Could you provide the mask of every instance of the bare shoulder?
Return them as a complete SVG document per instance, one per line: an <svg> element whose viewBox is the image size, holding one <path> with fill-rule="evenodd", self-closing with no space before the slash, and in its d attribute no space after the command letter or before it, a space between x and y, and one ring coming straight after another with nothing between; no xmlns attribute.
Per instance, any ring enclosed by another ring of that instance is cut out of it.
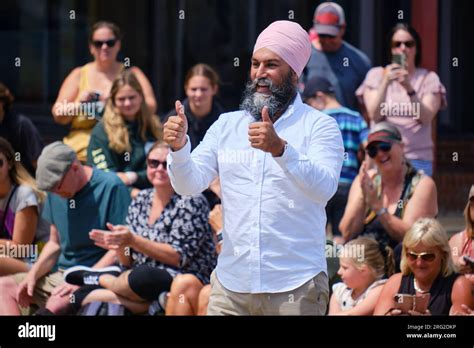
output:
<svg viewBox="0 0 474 348"><path fill-rule="evenodd" d="M456 233L449 239L449 243L457 245L462 243L463 239L463 235L465 232L466 231L463 231Z"/></svg>
<svg viewBox="0 0 474 348"><path fill-rule="evenodd" d="M453 292L456 291L460 291L462 292L466 290L466 289L470 289L471 285L471 284L468 279L464 276L463 275L459 275L454 282L453 287Z"/></svg>
<svg viewBox="0 0 474 348"><path fill-rule="evenodd" d="M389 290L398 291L399 287L400 287L401 281L403 274L401 273L397 273L393 275L392 275L385 284L384 286L384 290L387 289Z"/></svg>
<svg viewBox="0 0 474 348"><path fill-rule="evenodd" d="M419 182L417 186L417 188L421 188L427 190L436 190L436 185L434 181L431 177L427 175L423 175Z"/></svg>
<svg viewBox="0 0 474 348"><path fill-rule="evenodd" d="M73 69L72 69L68 76L66 78L67 81L76 81L78 82L80 78L81 74L82 67L77 67Z"/></svg>

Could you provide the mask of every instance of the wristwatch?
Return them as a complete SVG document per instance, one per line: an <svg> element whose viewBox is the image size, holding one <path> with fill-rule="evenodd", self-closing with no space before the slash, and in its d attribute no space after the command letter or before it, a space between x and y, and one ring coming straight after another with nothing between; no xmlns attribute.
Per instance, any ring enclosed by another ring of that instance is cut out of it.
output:
<svg viewBox="0 0 474 348"><path fill-rule="evenodd" d="M386 213L388 213L388 212L387 208L384 207L382 208L378 211L376 213L377 217L378 217Z"/></svg>

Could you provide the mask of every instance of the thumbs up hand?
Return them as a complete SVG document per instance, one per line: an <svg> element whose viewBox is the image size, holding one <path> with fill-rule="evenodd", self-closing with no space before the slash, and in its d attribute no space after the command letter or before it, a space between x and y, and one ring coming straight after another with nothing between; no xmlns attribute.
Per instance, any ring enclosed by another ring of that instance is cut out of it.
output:
<svg viewBox="0 0 474 348"><path fill-rule="evenodd" d="M280 157L283 153L286 142L278 136L273 126L273 123L268 112L268 107L265 106L262 110L262 122L254 122L249 125L248 135L251 146L260 150L271 153L273 157Z"/></svg>
<svg viewBox="0 0 474 348"><path fill-rule="evenodd" d="M188 124L186 116L184 112L184 107L180 101L176 101L175 106L176 112L176 116L170 116L167 121L164 125L164 141L169 144L173 151L177 151L184 147L186 143L186 136L188 128Z"/></svg>

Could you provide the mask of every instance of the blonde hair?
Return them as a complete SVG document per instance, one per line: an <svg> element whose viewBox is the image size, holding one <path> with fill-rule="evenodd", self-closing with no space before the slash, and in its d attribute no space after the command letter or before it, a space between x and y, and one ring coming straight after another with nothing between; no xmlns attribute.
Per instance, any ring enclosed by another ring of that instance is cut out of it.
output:
<svg viewBox="0 0 474 348"><path fill-rule="evenodd" d="M473 217L470 216L470 202L469 199L464 210L465 226L466 233L468 238L473 238Z"/></svg>
<svg viewBox="0 0 474 348"><path fill-rule="evenodd" d="M376 240L365 237L361 237L354 239L345 244L342 252L341 257L349 258L356 267L359 268L364 265L367 265L373 272L376 279L382 279L384 276L389 277L395 272L395 263L393 250L388 246L380 246ZM358 255L354 254L354 249L362 250L362 255Z"/></svg>
<svg viewBox="0 0 474 348"><path fill-rule="evenodd" d="M400 267L403 275L410 275L412 271L408 264L406 253L410 249L421 243L428 248L435 247L440 249L443 255L442 256L441 271L443 276L446 277L455 272L455 270L451 255L451 250L447 233L442 226L437 220L430 218L423 218L418 220L417 220L407 232L403 240L401 263Z"/></svg>
<svg viewBox="0 0 474 348"><path fill-rule="evenodd" d="M134 89L142 98L140 109L136 116L138 123L140 138L145 142L148 140L147 135L151 134L156 139L162 139L162 129L161 124L157 116L153 115L146 104L144 94L141 86L135 75L129 70L123 70L114 81L111 89L110 96L107 103L103 118L104 127L109 141L109 147L116 152L121 154L125 152L130 152L131 148L128 130L124 120L120 114L115 104L115 96L122 87L127 85Z"/></svg>
<svg viewBox="0 0 474 348"><path fill-rule="evenodd" d="M15 154L14 150L9 142L4 138L0 136L0 153L4 154L7 161L4 165L10 165L9 174L10 179L14 184L19 185L23 185L28 186L32 189L38 200L40 204L43 202L46 196L46 193L38 189L35 179L31 176L21 163L21 162L15 160Z"/></svg>

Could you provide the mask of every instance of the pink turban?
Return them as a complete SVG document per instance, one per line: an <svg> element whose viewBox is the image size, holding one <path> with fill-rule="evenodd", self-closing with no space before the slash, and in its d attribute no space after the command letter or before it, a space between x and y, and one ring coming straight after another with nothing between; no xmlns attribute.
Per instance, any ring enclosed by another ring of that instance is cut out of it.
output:
<svg viewBox="0 0 474 348"><path fill-rule="evenodd" d="M283 20L281 21L276 21L271 24L264 30L260 33L255 44L253 53L262 48L266 48L272 51L278 55L300 76L310 57L311 53L311 44L307 32L297 23L290 21Z"/></svg>

